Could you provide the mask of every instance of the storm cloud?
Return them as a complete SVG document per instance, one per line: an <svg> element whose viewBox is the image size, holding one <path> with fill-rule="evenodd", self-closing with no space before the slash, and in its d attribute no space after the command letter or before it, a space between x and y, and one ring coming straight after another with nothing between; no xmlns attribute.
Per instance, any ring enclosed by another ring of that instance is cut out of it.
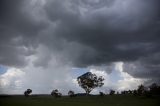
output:
<svg viewBox="0 0 160 106"><path fill-rule="evenodd" d="M60 67L66 66L82 68L94 67L102 67L106 66L110 67L112 63L119 62L123 62L123 71L136 78L145 78L150 79L159 83L160 70L160 11L160 4L159 0L62 0L64 1L56 0L16 0L12 1L8 0L1 0L0 3L0 65L11 67L19 67L23 69L27 68L31 63L35 67L40 67L46 69L50 66L57 64L61 65ZM112 70L105 69L107 73L111 73Z"/></svg>

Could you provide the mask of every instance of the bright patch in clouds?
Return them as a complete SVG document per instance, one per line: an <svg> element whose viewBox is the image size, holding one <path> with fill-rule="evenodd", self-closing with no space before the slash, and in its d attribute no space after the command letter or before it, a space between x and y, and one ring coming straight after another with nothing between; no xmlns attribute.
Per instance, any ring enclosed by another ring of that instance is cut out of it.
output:
<svg viewBox="0 0 160 106"><path fill-rule="evenodd" d="M144 83L145 80L146 82L146 79L141 79L135 78L130 75L127 73L123 71L123 64L125 63L121 62L116 62L113 68L111 73L109 74L106 73L106 71L98 70L94 69L90 69L90 72L94 73L98 76L103 76L105 78L104 82L104 86L101 88L99 88L99 91L109 92L111 89L119 91L126 90L130 90L128 89L134 90L132 89L137 89L137 86ZM94 92L97 93L99 92ZM95 91L97 91L96 89Z"/></svg>
<svg viewBox="0 0 160 106"><path fill-rule="evenodd" d="M2 74L0 77L0 93L10 93L8 94L12 93L11 94L15 93L19 93L19 91L21 88L23 83L22 82L24 75L25 77L25 72L24 72L19 69L14 68L10 68L5 72L7 73Z"/></svg>
<svg viewBox="0 0 160 106"><path fill-rule="evenodd" d="M142 79L134 78L134 77L130 75L126 72L123 71L123 63L121 62L117 63L116 62L115 69L117 72L118 70L120 74L118 75L123 79L118 80L118 83L116 85L118 86L118 90L126 90L133 89L131 90L136 89L137 89L138 85L143 84L146 79Z"/></svg>

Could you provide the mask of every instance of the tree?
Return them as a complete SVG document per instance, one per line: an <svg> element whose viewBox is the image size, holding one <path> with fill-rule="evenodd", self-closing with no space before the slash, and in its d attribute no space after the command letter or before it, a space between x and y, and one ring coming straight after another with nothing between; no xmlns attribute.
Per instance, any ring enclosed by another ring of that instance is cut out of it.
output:
<svg viewBox="0 0 160 106"><path fill-rule="evenodd" d="M88 72L78 77L77 79L79 86L83 88L85 90L86 94L89 94L94 88L98 87L102 87L104 85L103 80L104 82L104 78L102 76L98 77L97 78L96 74L92 74L91 72Z"/></svg>
<svg viewBox="0 0 160 106"><path fill-rule="evenodd" d="M143 95L145 90L145 88L141 83L140 87L139 85L137 91L138 95Z"/></svg>
<svg viewBox="0 0 160 106"><path fill-rule="evenodd" d="M24 94L27 98L32 92L32 90L31 89L27 89L24 93Z"/></svg>
<svg viewBox="0 0 160 106"><path fill-rule="evenodd" d="M160 95L160 86L159 86L155 83L154 83L151 85L150 85L149 89L150 87L150 92L154 95Z"/></svg>
<svg viewBox="0 0 160 106"><path fill-rule="evenodd" d="M108 94L113 95L115 94L115 91L114 90L110 90L110 93Z"/></svg>
<svg viewBox="0 0 160 106"><path fill-rule="evenodd" d="M138 93L137 90L133 90L133 95L136 96L137 96Z"/></svg>
<svg viewBox="0 0 160 106"><path fill-rule="evenodd" d="M61 97L63 95L56 89L52 91L51 94L52 96L57 97Z"/></svg>
<svg viewBox="0 0 160 106"><path fill-rule="evenodd" d="M106 95L102 92L99 92L99 95L102 97Z"/></svg>
<svg viewBox="0 0 160 106"><path fill-rule="evenodd" d="M68 93L69 96L71 97L75 97L76 96L74 92L75 91L70 90Z"/></svg>

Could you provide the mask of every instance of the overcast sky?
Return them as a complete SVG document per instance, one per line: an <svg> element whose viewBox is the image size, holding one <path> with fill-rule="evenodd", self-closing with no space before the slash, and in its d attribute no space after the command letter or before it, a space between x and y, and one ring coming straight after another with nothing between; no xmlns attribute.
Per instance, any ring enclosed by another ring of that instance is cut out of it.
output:
<svg viewBox="0 0 160 106"><path fill-rule="evenodd" d="M78 86L76 79L78 76L88 71L101 75L105 78L105 84L102 88L96 89L91 93L97 93L100 91L106 92L110 89L118 90L131 89L136 89L138 85L143 84L160 83L160 6L160 0L0 0L0 94L13 94L17 93L21 94L28 88L33 89L33 93L49 93L54 89L59 89L64 94L66 94L68 90L73 90L76 92L83 92L85 91Z"/></svg>

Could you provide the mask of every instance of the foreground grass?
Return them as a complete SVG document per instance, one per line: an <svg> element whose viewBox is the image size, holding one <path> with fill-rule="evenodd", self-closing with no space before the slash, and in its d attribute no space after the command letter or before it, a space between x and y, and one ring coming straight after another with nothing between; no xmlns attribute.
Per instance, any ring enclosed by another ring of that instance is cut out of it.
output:
<svg viewBox="0 0 160 106"><path fill-rule="evenodd" d="M49 96L33 96L29 97L19 96L6 96L0 97L0 106L160 106L160 98L158 97L147 98L145 97L137 97L129 95L117 95L109 96L110 95L102 97L98 96L89 96L69 98L69 97L56 98Z"/></svg>

